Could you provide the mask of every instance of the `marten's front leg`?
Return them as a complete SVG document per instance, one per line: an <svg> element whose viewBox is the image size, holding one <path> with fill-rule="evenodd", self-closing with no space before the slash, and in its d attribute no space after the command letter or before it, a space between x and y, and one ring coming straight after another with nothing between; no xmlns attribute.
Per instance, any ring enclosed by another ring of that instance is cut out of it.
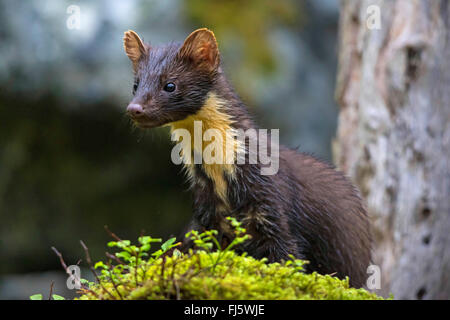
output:
<svg viewBox="0 0 450 320"><path fill-rule="evenodd" d="M242 249L238 250L239 251L247 252L251 256L257 259L267 258L269 263L275 262L279 262L282 260L286 261L291 259L289 255L292 254L298 258L298 252L295 250L293 250L294 245L288 242L280 236L275 238L269 237L262 234L253 235L250 239L245 241L242 245Z"/></svg>
<svg viewBox="0 0 450 320"><path fill-rule="evenodd" d="M269 213L258 213L245 216L242 220L243 226L247 231L251 238L242 244L242 251L246 252L253 257L259 259L266 257L269 262L280 262L282 259L286 261L291 259L290 254L294 255L296 258L303 259L305 258L299 251L297 243L290 233L285 224L281 223L278 213L271 214Z"/></svg>

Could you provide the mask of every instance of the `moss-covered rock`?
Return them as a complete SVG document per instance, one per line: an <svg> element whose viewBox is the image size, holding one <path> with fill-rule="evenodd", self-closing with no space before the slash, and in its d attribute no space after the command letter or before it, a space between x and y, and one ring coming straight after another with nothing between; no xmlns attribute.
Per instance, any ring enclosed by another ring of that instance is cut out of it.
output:
<svg viewBox="0 0 450 320"><path fill-rule="evenodd" d="M102 270L97 283L84 283L79 300L104 299L266 299L343 299L347 300L362 299L383 299L363 289L349 288L348 279L342 280L329 275L311 274L304 274L302 266L307 262L295 259L278 263L267 263L266 259L257 260L245 254L241 255L232 250L234 246L246 240L245 230L235 220L231 219L236 231L236 238L226 249L218 249L217 232L213 230L202 233L194 232L188 234L197 246L198 250L191 250L187 253L182 253L176 249L175 238L170 239L148 258L151 243L161 241L150 237L139 237L140 246L134 246L127 240L109 242L109 247L117 247L120 251L113 256L109 255L110 259L107 263L99 262L94 267Z"/></svg>
<svg viewBox="0 0 450 320"><path fill-rule="evenodd" d="M349 288L348 280L340 280L330 275L308 274L303 273L291 263L276 263L268 264L263 260L257 260L248 256L237 255L231 251L226 253L214 269L214 264L220 253L216 252L210 253L203 251L199 251L185 255L176 255L141 264L136 275L133 268L114 284L111 279L102 280L100 284L91 285L90 290L82 290L83 294L79 299L85 300L98 299L261 299L343 299L347 300L360 299L382 299L376 295L362 289ZM140 271L145 269L145 273Z"/></svg>

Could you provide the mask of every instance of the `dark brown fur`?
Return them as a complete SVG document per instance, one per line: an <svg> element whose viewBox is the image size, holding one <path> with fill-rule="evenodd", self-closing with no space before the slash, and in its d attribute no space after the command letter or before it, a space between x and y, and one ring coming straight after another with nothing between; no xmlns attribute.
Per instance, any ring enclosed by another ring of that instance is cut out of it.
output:
<svg viewBox="0 0 450 320"><path fill-rule="evenodd" d="M349 277L351 286L360 287L365 284L366 270L370 262L371 237L368 218L357 191L343 175L332 167L310 156L281 146L279 172L271 176L260 175L261 164L236 164L233 176L223 170L222 177L226 182L226 200L215 193L215 181L206 174L203 165L193 167L192 187L194 196L194 218L190 227L196 229L219 229L222 243L228 243L232 237L224 226L224 217L233 216L242 222L252 238L238 248L257 258L266 257L271 262L289 259L290 254L310 262L306 267L308 272L316 271L322 274L334 274L340 278ZM131 116L140 127L154 127L178 121L200 112L210 91L227 104L227 112L231 119L230 125L237 129L256 128L244 105L228 82L220 66L216 41L210 30L201 29L189 37L184 44L175 44L154 48L146 45L138 59L130 58L136 66L136 81L138 85L132 102L143 106L143 114ZM169 94L162 89L167 80L176 82L177 90Z"/></svg>

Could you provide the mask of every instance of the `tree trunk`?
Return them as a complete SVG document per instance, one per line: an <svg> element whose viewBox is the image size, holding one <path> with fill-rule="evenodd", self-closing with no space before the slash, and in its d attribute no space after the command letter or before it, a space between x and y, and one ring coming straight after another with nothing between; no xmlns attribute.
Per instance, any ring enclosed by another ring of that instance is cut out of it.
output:
<svg viewBox="0 0 450 320"><path fill-rule="evenodd" d="M339 56L336 96L340 109L337 137L333 144L333 152L337 166L349 176L359 188L366 203L373 222L374 246L373 262L381 268L381 295L392 293L396 299L450 299L450 67L450 4L448 0L397 0L375 1L344 0L341 4ZM374 19L372 5L380 9L381 23L378 29L368 19Z"/></svg>

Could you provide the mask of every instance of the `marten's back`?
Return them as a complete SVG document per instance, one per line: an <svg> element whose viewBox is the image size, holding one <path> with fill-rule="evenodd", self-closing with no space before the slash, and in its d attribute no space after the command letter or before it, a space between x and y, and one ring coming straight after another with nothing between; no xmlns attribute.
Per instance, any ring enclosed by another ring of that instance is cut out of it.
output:
<svg viewBox="0 0 450 320"><path fill-rule="evenodd" d="M342 173L327 164L320 161L311 156L288 149L282 149L280 155L285 160L290 172L295 178L300 189L299 201L301 224L297 231L309 242L308 252L301 252L311 262L307 267L308 271L317 271L323 274L334 274L341 278L349 276L351 286L360 287L364 285L367 277L366 271L371 259L371 238L369 221L363 204L358 192Z"/></svg>

